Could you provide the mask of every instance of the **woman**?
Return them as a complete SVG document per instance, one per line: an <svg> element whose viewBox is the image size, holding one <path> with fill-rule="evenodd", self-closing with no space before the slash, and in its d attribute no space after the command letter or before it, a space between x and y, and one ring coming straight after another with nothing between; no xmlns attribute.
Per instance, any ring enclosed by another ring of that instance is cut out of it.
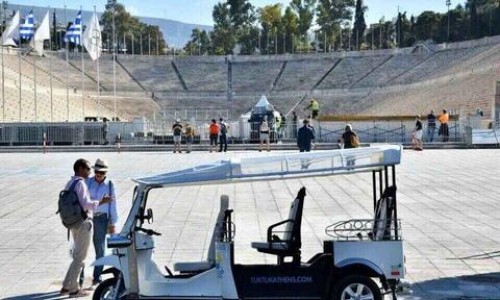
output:
<svg viewBox="0 0 500 300"><path fill-rule="evenodd" d="M259 151L262 151L263 143L265 142L267 145L267 151L270 151L269 139L270 129L269 125L267 121L267 116L264 116L259 128L260 136L260 140Z"/></svg>
<svg viewBox="0 0 500 300"><path fill-rule="evenodd" d="M352 126L348 123L345 128L345 132L342 134L341 141L341 148L347 149L360 147L359 146L359 141L356 134L352 129ZM346 160L347 166L354 166L355 164L355 159L350 156L346 156Z"/></svg>
<svg viewBox="0 0 500 300"><path fill-rule="evenodd" d="M412 145L413 143L413 149L418 151L422 151L423 149L422 137L423 135L423 128L422 123L420 119L420 115L417 115L416 118L415 128L412 134L413 134Z"/></svg>

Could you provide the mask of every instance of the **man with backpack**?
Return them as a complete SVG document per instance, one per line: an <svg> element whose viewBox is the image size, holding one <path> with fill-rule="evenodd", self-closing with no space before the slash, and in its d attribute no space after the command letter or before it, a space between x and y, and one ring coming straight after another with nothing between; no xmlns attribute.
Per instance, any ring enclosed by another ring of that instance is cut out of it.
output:
<svg viewBox="0 0 500 300"><path fill-rule="evenodd" d="M173 135L174 149L173 151L175 154L177 150L180 154L182 152L181 149L181 142L182 128L183 128L180 122L180 118L179 120L178 118L172 127Z"/></svg>
<svg viewBox="0 0 500 300"><path fill-rule="evenodd" d="M222 152L222 149L225 153L227 150L227 135L228 125L224 122L223 118L220 118L220 126L219 124L220 130L220 137L219 135L220 141L220 145L219 152Z"/></svg>
<svg viewBox="0 0 500 300"><path fill-rule="evenodd" d="M101 205L111 202L111 197L106 196L99 200L95 200L91 199L89 191L85 181L89 176L91 168L89 161L82 159L78 159L73 165L74 175L66 185L64 190L59 195L58 209L63 225L70 231L74 241L73 258L66 275L60 293L63 294L69 294L69 298L74 298L88 296L87 292L79 288L78 278L86 257L91 239L93 223L92 221L93 213Z"/></svg>

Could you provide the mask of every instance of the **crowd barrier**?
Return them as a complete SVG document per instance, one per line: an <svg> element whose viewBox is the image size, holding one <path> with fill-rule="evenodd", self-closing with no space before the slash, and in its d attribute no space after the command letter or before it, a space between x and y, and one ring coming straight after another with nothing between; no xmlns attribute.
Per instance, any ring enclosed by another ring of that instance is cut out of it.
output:
<svg viewBox="0 0 500 300"><path fill-rule="evenodd" d="M38 145L53 146L112 145L118 144L127 145L168 144L173 143L171 123L152 124L142 127L130 122L107 122L106 127L103 122L69 122L67 123L0 123L0 146L34 146ZM414 121L395 121L363 122L359 121L350 123L363 143L410 143L414 128ZM230 143L257 143L261 140L255 124L240 119L240 121L229 122L228 139ZM312 125L315 133L317 142L337 143L341 137L347 122L321 122L313 121ZM290 121L284 126L277 128L272 128L271 142L294 143L296 138L296 130L302 126L300 122L295 127ZM449 142L465 143L467 131L465 127L470 125L457 121L450 121L449 126ZM209 144L208 122L190 122L195 131L195 144ZM437 127L434 136L434 141L438 142L442 140ZM424 123L424 141L428 142L427 129Z"/></svg>

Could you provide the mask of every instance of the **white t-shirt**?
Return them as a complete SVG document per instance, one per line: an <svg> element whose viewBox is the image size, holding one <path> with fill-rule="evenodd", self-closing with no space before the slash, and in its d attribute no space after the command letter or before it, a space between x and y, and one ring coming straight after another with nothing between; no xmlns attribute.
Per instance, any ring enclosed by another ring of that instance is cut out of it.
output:
<svg viewBox="0 0 500 300"><path fill-rule="evenodd" d="M263 121L260 126L260 132L265 133L269 133L269 126L267 122L265 121Z"/></svg>

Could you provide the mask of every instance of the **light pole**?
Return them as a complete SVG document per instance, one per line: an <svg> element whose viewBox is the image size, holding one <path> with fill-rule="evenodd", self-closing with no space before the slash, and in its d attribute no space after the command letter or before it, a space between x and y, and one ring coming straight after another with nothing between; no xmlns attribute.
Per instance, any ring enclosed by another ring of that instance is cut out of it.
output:
<svg viewBox="0 0 500 300"><path fill-rule="evenodd" d="M451 4L451 0L446 0L446 4L448 9L447 10L447 42L449 42L450 32L450 9L449 9Z"/></svg>

